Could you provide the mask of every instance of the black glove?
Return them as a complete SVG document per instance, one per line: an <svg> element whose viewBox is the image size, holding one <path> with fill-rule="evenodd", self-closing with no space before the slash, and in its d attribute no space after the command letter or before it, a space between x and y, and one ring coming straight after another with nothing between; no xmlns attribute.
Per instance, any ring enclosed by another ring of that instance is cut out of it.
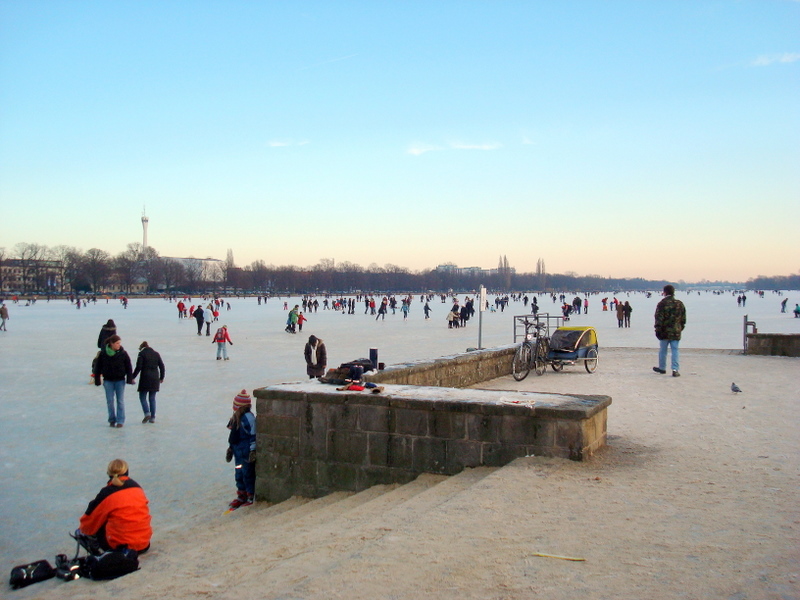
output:
<svg viewBox="0 0 800 600"><path fill-rule="evenodd" d="M101 377L102 376L98 375L94 377L96 387L97 386L101 386L102 384Z"/></svg>
<svg viewBox="0 0 800 600"><path fill-rule="evenodd" d="M231 447L228 447L226 451L225 459L229 464L233 458L233 451Z"/></svg>
<svg viewBox="0 0 800 600"><path fill-rule="evenodd" d="M254 451L250 451L248 458L248 462L254 464L256 461L256 451L252 450Z"/></svg>

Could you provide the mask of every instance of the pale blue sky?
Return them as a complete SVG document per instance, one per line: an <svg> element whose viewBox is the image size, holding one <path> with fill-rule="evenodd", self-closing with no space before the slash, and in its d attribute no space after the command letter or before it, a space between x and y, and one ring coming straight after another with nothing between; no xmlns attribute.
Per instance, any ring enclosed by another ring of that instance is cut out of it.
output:
<svg viewBox="0 0 800 600"><path fill-rule="evenodd" d="M495 267L501 254L520 271L533 271L541 257L548 271L679 280L730 279L797 272L800 199L800 2L789 0L728 1L462 2L26 1L0 0L0 244L10 250L19 242L104 248L113 254L141 239L141 211L147 205L149 241L162 255L224 258L229 247L240 267L260 258L271 264L312 265L323 259L424 269L449 261L465 266Z"/></svg>

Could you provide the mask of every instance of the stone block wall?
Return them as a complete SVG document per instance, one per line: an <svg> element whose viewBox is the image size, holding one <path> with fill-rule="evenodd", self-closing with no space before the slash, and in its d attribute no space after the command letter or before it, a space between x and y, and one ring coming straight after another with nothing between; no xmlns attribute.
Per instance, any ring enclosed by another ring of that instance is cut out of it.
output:
<svg viewBox="0 0 800 600"><path fill-rule="evenodd" d="M336 490L358 491L376 484L407 483L423 472L454 474L469 466L501 466L523 455L557 456L581 461L606 443L606 409L612 400L605 396L575 396L412 386L387 385L383 393L337 391L335 387L313 381L255 389L258 444L256 469L258 498L276 503L295 495L318 497Z"/></svg>
<svg viewBox="0 0 800 600"><path fill-rule="evenodd" d="M415 361L388 366L385 370L369 373L364 376L365 380L377 383L464 388L484 381L511 374L512 362L517 345L511 345L494 348L478 350L450 356L445 356L430 360Z"/></svg>
<svg viewBox="0 0 800 600"><path fill-rule="evenodd" d="M796 357L800 357L800 334L755 333L747 333L747 354L756 355L785 356Z"/></svg>

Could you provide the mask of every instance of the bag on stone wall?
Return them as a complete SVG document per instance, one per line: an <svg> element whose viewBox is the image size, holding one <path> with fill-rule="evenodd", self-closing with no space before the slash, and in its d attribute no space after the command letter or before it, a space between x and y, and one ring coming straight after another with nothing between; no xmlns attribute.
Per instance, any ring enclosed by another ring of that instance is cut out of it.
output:
<svg viewBox="0 0 800 600"><path fill-rule="evenodd" d="M363 367L363 372L367 372L374 369L371 360L367 358L359 358L348 362L340 364L340 368Z"/></svg>

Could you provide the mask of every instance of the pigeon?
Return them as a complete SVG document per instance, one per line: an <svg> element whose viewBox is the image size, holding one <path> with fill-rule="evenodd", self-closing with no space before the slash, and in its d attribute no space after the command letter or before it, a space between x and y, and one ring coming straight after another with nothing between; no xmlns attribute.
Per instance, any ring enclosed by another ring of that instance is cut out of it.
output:
<svg viewBox="0 0 800 600"><path fill-rule="evenodd" d="M731 391L735 393L739 393L743 391L734 383L732 383L731 386Z"/></svg>

